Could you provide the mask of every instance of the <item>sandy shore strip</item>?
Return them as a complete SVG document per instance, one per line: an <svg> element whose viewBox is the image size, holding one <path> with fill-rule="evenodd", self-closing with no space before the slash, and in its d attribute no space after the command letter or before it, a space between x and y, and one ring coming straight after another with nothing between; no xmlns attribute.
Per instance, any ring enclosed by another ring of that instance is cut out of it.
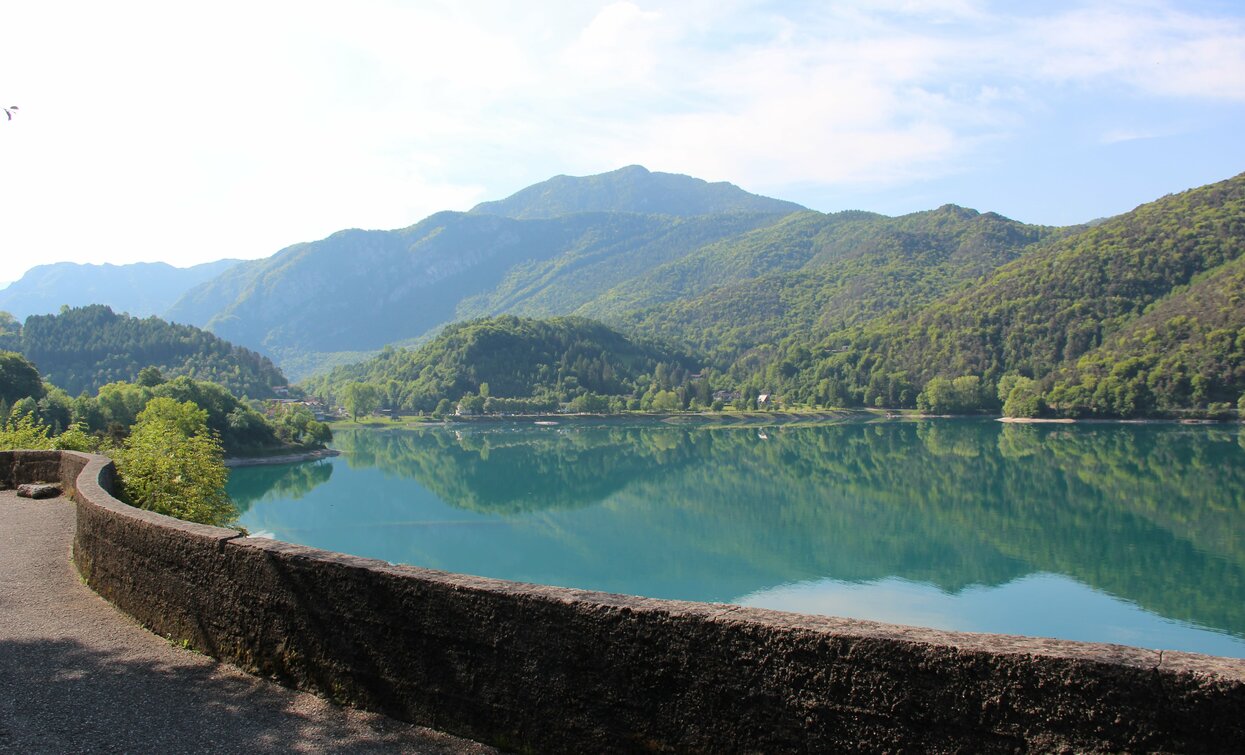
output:
<svg viewBox="0 0 1245 755"><path fill-rule="evenodd" d="M326 448L302 453L268 457L230 458L224 459L224 465L231 468L251 466L284 464L315 460L337 456L341 454L337 449Z"/></svg>

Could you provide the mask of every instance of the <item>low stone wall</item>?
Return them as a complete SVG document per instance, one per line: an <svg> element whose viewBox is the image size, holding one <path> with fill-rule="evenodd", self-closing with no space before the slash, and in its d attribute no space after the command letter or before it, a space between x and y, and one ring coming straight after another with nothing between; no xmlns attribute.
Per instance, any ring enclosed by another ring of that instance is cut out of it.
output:
<svg viewBox="0 0 1245 755"><path fill-rule="evenodd" d="M126 506L109 495L112 465L105 458L65 452L56 465L50 457L0 452L0 480L11 485L55 468L74 491L78 512L74 559L92 588L154 631L261 675L341 701L516 750L548 752L640 751L761 752L892 751L1136 751L1245 752L1245 660L1009 636L954 633L720 605L656 600L506 582L399 566L189 524Z"/></svg>

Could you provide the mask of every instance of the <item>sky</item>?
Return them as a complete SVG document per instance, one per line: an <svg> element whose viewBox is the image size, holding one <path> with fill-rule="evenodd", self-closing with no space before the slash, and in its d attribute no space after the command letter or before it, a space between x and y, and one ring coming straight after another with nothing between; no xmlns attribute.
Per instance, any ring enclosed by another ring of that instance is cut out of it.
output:
<svg viewBox="0 0 1245 755"><path fill-rule="evenodd" d="M160 261L183 266L224 258L257 258L343 228L404 228L439 210L464 210L558 174L591 175L631 164L723 182L827 212L860 208L895 215L955 203L1033 223L1066 225L1125 212L1146 201L1245 172L1245 4L1238 1L1022 2L879 0L800 2L710 0L590 2L586 0L279 2L0 2L0 104L19 106L0 126L0 281L15 281L31 266L61 261L100 263Z"/></svg>

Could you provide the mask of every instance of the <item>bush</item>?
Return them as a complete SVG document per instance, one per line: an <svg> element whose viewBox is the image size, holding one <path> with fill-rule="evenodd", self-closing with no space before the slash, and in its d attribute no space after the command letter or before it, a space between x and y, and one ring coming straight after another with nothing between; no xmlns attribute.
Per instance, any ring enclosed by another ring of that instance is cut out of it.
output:
<svg viewBox="0 0 1245 755"><path fill-rule="evenodd" d="M15 414L0 426L0 450L16 450L20 449L37 450L46 450L54 448L53 442L49 435L49 428L38 422L33 414Z"/></svg>
<svg viewBox="0 0 1245 755"><path fill-rule="evenodd" d="M237 518L237 511L224 489L229 474L223 463L223 451L218 438L209 431L206 424L206 412L190 402L179 403L169 398L154 398L139 415L131 433L115 457L123 495L132 505L190 521L221 526L232 524Z"/></svg>

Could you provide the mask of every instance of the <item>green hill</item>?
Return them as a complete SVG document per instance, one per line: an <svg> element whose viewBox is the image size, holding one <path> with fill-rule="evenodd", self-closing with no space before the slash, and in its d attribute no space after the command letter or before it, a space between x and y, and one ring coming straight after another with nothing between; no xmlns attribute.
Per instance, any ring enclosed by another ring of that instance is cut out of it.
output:
<svg viewBox="0 0 1245 755"><path fill-rule="evenodd" d="M687 357L650 345L637 342L597 322L573 317L538 319L502 316L449 325L432 341L415 350L389 348L367 362L335 369L327 375L307 381L309 391L341 401L350 382L364 382L378 387L386 394L382 403L397 411L431 411L444 399L455 402L465 395L484 398L532 400L508 409L500 406L497 411L553 410L565 401L589 394L597 396L629 396L647 386L653 375L680 372L691 365Z"/></svg>
<svg viewBox="0 0 1245 755"><path fill-rule="evenodd" d="M1046 400L1065 414L1117 416L1172 412L1191 407L1234 404L1245 391L1245 255L1202 275L1158 302L1107 339L1102 345L1058 372Z"/></svg>
<svg viewBox="0 0 1245 755"><path fill-rule="evenodd" d="M274 396L273 387L286 385L286 378L268 359L250 350L238 347L198 328L168 323L155 317L138 318L116 313L103 304L65 310L57 315L30 316L19 330L4 337L4 347L18 351L36 365L45 379L72 395L96 392L101 385L116 381L135 381L141 368L155 366L165 377L183 376L218 383L235 395L261 398Z"/></svg>
<svg viewBox="0 0 1245 755"><path fill-rule="evenodd" d="M939 209L893 218L856 211L825 215L811 212L788 216L777 224L704 248L605 295L578 310L627 330L677 341L728 360L746 349L797 334L806 339L836 332L900 310L912 310L1019 257L1031 245L1058 232L1054 229L1023 224L995 215L949 205Z"/></svg>
<svg viewBox="0 0 1245 755"><path fill-rule="evenodd" d="M1083 394L1062 393L1050 398L1067 402L1066 413L1133 414L1162 409L1205 407L1207 402L1233 400L1245 389L1241 376L1241 302L1234 290L1237 268L1229 267L1245 249L1245 175L1164 198L1076 233L1046 241L976 283L954 291L914 311L898 311L864 326L830 335L817 342L790 367L798 376L787 384L796 395L813 395L822 379L839 386L844 400L886 405L912 405L920 389L934 377L980 376L987 396L1000 378L1009 372L1039 380L1041 391L1061 374L1065 387L1076 378L1079 361L1086 356L1083 375L1098 375L1145 353L1153 365L1169 356L1161 373L1187 375L1189 388L1153 386L1162 397L1148 403L1122 400L1106 406L1085 405ZM1191 315L1201 318L1196 328L1175 329L1176 318ZM1176 355L1160 356L1162 338L1182 349ZM1166 335L1147 340L1151 328L1170 324ZM1214 317L1200 311L1211 300L1221 302Z"/></svg>
<svg viewBox="0 0 1245 755"><path fill-rule="evenodd" d="M578 215L561 222L587 222L584 241L548 260L525 263L511 268L497 285L487 292L466 298L456 307L455 318L459 320L504 313L533 316L545 316L571 313L608 291L629 288L637 280L646 282L653 278L653 271L662 269L673 260L683 259L704 245L725 238L729 239L773 224L780 215L738 212L685 218L660 215L641 215L617 213Z"/></svg>

